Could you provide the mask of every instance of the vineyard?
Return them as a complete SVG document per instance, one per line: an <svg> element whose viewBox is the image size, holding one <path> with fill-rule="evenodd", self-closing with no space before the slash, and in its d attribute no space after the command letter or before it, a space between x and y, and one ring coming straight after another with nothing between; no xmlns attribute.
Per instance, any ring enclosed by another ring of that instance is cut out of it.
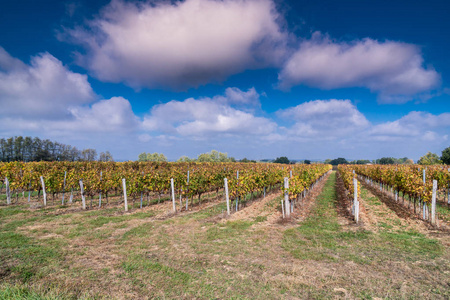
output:
<svg viewBox="0 0 450 300"><path fill-rule="evenodd" d="M335 173L329 164L293 165L265 163L64 162L0 163L0 299L11 299L239 299L449 299L450 231L442 223L450 218L448 166L432 167L390 165L339 165ZM433 201L433 179L438 183L439 226L433 226L421 215L404 213L408 209L403 201L423 203L428 207Z"/></svg>
<svg viewBox="0 0 450 300"><path fill-rule="evenodd" d="M132 162L117 163L111 162L36 162L30 163L13 162L0 164L0 177L2 181L2 186L7 185L7 203L11 202L15 195L17 203L20 194L24 197L28 196L29 203L33 191L38 191L38 196L43 192L43 204L47 206L46 193L51 194L53 199L61 199L61 204L71 204L74 200L74 191L78 193L85 203L84 197L98 197L98 207L102 207L102 197L108 199L109 194L117 195L119 191L124 193L124 198L130 197L134 199L140 198L142 207L144 196L148 200L152 197L160 197L165 194L176 194L185 201L185 205L180 205L180 210L184 207L188 209L190 200L192 204L195 196L201 199L201 195L213 192L217 193L224 188L224 181L226 177L230 197L236 202L236 207L239 202L246 203L248 195L263 194L268 190L283 188L284 192L288 194L291 201L305 195L308 189L322 176L331 169L331 165L297 165L234 163L166 163ZM282 184L285 177L290 177L290 188L285 188ZM69 199L65 198L65 193L70 193Z"/></svg>

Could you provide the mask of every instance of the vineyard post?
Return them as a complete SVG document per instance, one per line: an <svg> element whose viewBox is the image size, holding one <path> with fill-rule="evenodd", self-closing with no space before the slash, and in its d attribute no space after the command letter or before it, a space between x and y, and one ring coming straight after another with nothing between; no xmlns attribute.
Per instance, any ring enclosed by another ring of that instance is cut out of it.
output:
<svg viewBox="0 0 450 300"><path fill-rule="evenodd" d="M64 205L64 199L65 193L66 181L67 171L65 171L64 174L63 188L62 199L62 205Z"/></svg>
<svg viewBox="0 0 450 300"><path fill-rule="evenodd" d="M235 209L236 213L238 210L239 196L237 196L235 202L236 206ZM237 176L236 174L237 182L237 186L239 186L239 170L237 170Z"/></svg>
<svg viewBox="0 0 450 300"><path fill-rule="evenodd" d="M354 210L355 220L357 224L359 220L359 208L358 193L358 182L356 178L353 178L354 192L354 201L353 207L354 205Z"/></svg>
<svg viewBox="0 0 450 300"><path fill-rule="evenodd" d="M285 200L285 211L286 217L290 217L290 213L289 196L288 190L289 188L289 180L286 176L284 179L284 187L286 191L285 192L285 196L284 194Z"/></svg>
<svg viewBox="0 0 450 300"><path fill-rule="evenodd" d="M186 198L186 211L188 210L188 206L189 192L189 184L190 176L190 172L188 169L187 174L187 183Z"/></svg>
<svg viewBox="0 0 450 300"><path fill-rule="evenodd" d="M29 182L28 195L28 202L32 201L31 200L31 181Z"/></svg>
<svg viewBox="0 0 450 300"><path fill-rule="evenodd" d="M43 191L44 205L45 207L47 204L47 197L45 187L45 185L44 181L43 176L40 176L40 179Z"/></svg>
<svg viewBox="0 0 450 300"><path fill-rule="evenodd" d="M285 217L285 212L283 200L281 200L282 214L284 220Z"/></svg>
<svg viewBox="0 0 450 300"><path fill-rule="evenodd" d="M227 178L224 178L224 183L226 199L227 210L227 214L230 215L230 205L229 198L228 183Z"/></svg>
<svg viewBox="0 0 450 300"><path fill-rule="evenodd" d="M431 207L431 223L434 225L436 225L436 202L437 184L437 180L433 180L432 200Z"/></svg>
<svg viewBox="0 0 450 300"><path fill-rule="evenodd" d="M124 199L125 212L128 212L127 194L126 187L126 180L124 177L122 180L123 187Z"/></svg>
<svg viewBox="0 0 450 300"><path fill-rule="evenodd" d="M175 179L171 178L171 187L172 197L173 207L173 211L176 212L176 204L175 199L174 184L174 180Z"/></svg>
<svg viewBox="0 0 450 300"><path fill-rule="evenodd" d="M450 206L450 181L448 184L448 191L447 189L448 197L448 203ZM448 170L449 174L450 172L450 167Z"/></svg>
<svg viewBox="0 0 450 300"><path fill-rule="evenodd" d="M266 188L264 185L264 199L266 196ZM449 199L449 204L450 202L450 197Z"/></svg>
<svg viewBox="0 0 450 300"><path fill-rule="evenodd" d="M80 187L80 191L82 199L82 207L84 211L86 208L86 203L84 193L84 188L82 179L80 179L79 182Z"/></svg>
<svg viewBox="0 0 450 300"><path fill-rule="evenodd" d="M102 178L102 170L100 173L100 184L99 199L99 208L101 208L102 200L101 186Z"/></svg>
<svg viewBox="0 0 450 300"><path fill-rule="evenodd" d="M6 188L5 192L6 190L7 204L9 205L11 204L11 200L10 187L9 181L7 177L5 177L5 182Z"/></svg>
<svg viewBox="0 0 450 300"><path fill-rule="evenodd" d="M423 218L425 221L426 217L426 202L424 201L422 201L423 205ZM425 180L425 169L423 169L423 183L425 189L426 178Z"/></svg>

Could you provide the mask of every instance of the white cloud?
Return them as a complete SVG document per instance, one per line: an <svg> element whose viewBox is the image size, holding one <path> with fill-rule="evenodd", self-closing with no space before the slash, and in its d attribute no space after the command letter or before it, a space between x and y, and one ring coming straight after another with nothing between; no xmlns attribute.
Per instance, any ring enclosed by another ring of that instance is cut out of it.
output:
<svg viewBox="0 0 450 300"><path fill-rule="evenodd" d="M67 31L70 40L85 46L88 54L80 56L80 64L88 68L99 80L113 82L124 82L133 87L155 87L186 88L224 80L229 76L245 70L270 66L278 64L285 51L286 35L278 24L279 15L272 0L189 0L173 2L165 1L158 3L126 3L120 0L114 0L103 9L99 17L90 22L88 29L78 28Z"/></svg>
<svg viewBox="0 0 450 300"><path fill-rule="evenodd" d="M15 116L19 116L36 119L37 118L62 118L68 115L67 107L71 105L80 105L90 103L95 99L95 95L85 75L72 72L65 67L58 59L47 53L40 54L32 58L29 66L21 61L9 55L4 49L0 47L0 107L1 105L0 115Z"/></svg>
<svg viewBox="0 0 450 300"><path fill-rule="evenodd" d="M283 118L296 122L288 131L288 135L304 137L309 137L317 139L336 139L353 132L357 132L367 128L370 124L363 114L352 104L350 100L342 100L333 99L329 100L317 100L303 103L294 107L279 111L278 115Z"/></svg>
<svg viewBox="0 0 450 300"><path fill-rule="evenodd" d="M21 117L14 117L16 118L6 117L0 118L0 125L3 134L10 132L14 135L21 134L21 132L28 132L38 135L63 136L67 135L72 136L83 136L92 138L106 134L110 134L119 135L136 130L140 127L139 119L134 114L131 108L129 101L121 97L114 97L110 99L98 101L90 106L79 106L67 108L68 113L64 119L47 119L43 118L39 119L31 120Z"/></svg>
<svg viewBox="0 0 450 300"><path fill-rule="evenodd" d="M288 89L293 86L303 84L324 89L330 89L352 87L364 87L379 94L380 102L391 103L403 103L408 101L418 94L430 92L433 88L437 88L440 82L440 76L433 68L423 68L423 58L419 48L414 45L398 42L389 41L381 42L368 38L349 43L333 41L328 37L315 32L312 39L302 42L298 50L293 54L279 74L279 86L283 89Z"/></svg>
<svg viewBox="0 0 450 300"><path fill-rule="evenodd" d="M450 129L450 113L443 113L439 115L434 115L430 113L414 111L397 120L376 125L369 131L370 135L378 139L396 139L396 141L414 138L414 139L428 141L434 140L441 136Z"/></svg>
<svg viewBox="0 0 450 300"><path fill-rule="evenodd" d="M254 89L244 92L238 89L235 88L231 89L227 89L225 96L218 96L211 98L202 98L197 100L192 98L187 99L183 101L171 101L167 103L154 106L149 115L144 118L143 126L145 130L158 131L184 136L191 136L202 137L206 135L224 134L233 135L262 135L272 133L276 128L277 124L266 118L256 116L249 112L235 108L231 105L237 103L240 105L247 104L252 106L259 105L259 96Z"/></svg>

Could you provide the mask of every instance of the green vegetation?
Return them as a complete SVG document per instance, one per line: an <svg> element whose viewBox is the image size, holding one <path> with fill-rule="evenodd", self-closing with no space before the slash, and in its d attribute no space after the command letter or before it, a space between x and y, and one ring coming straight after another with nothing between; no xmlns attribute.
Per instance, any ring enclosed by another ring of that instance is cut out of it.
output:
<svg viewBox="0 0 450 300"><path fill-rule="evenodd" d="M429 152L428 152L418 160L418 164L425 165L429 165L442 164L442 162L437 154Z"/></svg>
<svg viewBox="0 0 450 300"><path fill-rule="evenodd" d="M441 161L445 164L450 165L450 147L448 147L442 151Z"/></svg>

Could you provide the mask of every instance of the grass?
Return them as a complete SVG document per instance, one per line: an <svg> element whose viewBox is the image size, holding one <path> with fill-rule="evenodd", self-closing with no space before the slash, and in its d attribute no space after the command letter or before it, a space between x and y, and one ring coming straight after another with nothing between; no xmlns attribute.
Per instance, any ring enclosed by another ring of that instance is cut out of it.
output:
<svg viewBox="0 0 450 300"><path fill-rule="evenodd" d="M334 175L331 175L330 180L326 183L323 193L317 198L316 205L313 209L310 217L298 227L284 231L283 247L298 259L334 262L352 261L359 264L374 265L384 261L391 261L396 260L412 262L427 259L433 259L440 256L444 253L444 248L439 241L427 237L423 234L417 232L400 230L390 231L394 227L386 223L379 223L380 232L376 233L362 229L358 229L351 231L345 230L338 222L338 216L335 208L337 197L334 187ZM381 202L375 197L367 197L367 193L363 188L362 195L371 205L380 206Z"/></svg>
<svg viewBox="0 0 450 300"><path fill-rule="evenodd" d="M335 174L333 173L312 207L308 219L296 225L275 221L272 216L279 213L280 198L276 196L261 207L261 215L247 219L223 219L227 208L224 202L208 204L202 209L166 215L167 204L140 211L135 205L130 213L123 213L123 207L107 207L100 210L79 211L57 206L30 210L27 205L0 206L0 299L185 299L330 299L342 297L365 299L381 298L430 299L445 299L449 297L448 285L449 259L448 249L438 240L421 233L401 229L398 219L388 216L374 233L359 226L343 224L336 210ZM367 200L375 207L381 207L376 198Z"/></svg>

